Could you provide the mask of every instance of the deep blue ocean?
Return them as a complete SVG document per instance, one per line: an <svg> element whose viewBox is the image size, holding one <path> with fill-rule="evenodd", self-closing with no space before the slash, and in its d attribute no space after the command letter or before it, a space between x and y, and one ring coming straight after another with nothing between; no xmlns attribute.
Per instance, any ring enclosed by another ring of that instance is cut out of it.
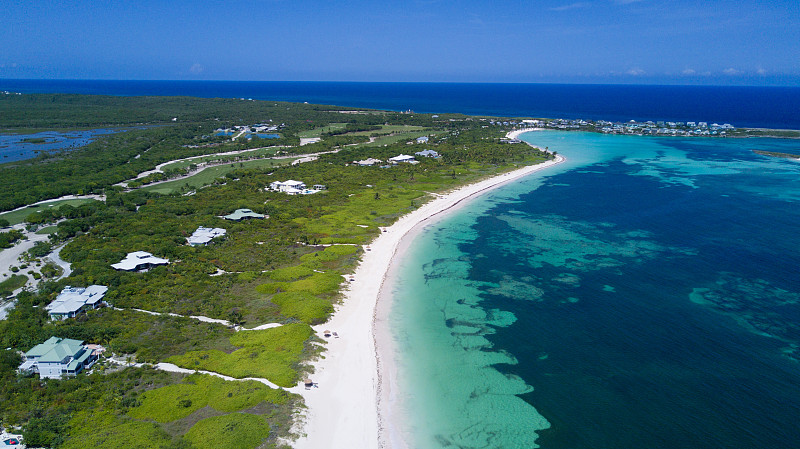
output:
<svg viewBox="0 0 800 449"><path fill-rule="evenodd" d="M522 139L567 156L567 162L491 192L424 231L401 262L393 289L395 300L390 316L399 366L400 413L409 423L401 430L414 448L469 448L542 447L554 449L593 448L797 448L800 441L800 185L800 162L756 155L752 149L783 152L800 151L800 140L764 139L681 139L544 131L523 134Z"/></svg>
<svg viewBox="0 0 800 449"><path fill-rule="evenodd" d="M757 155L752 149L800 154L800 140L643 137L548 131L523 134L522 139L565 155L569 161L485 194L426 228L399 262L390 321L398 370L397 414L407 418L398 430L414 448L525 448L537 445L551 449L603 448L800 448L800 162ZM0 80L0 90L128 95L182 95L267 99L405 110L512 116L726 122L741 126L800 129L800 88L471 84L28 81Z"/></svg>
<svg viewBox="0 0 800 449"><path fill-rule="evenodd" d="M727 122L739 127L762 127L800 129L800 87L663 86L631 85L497 84L447 83L288 82L176 81L58 80L22 80L0 79L0 90L25 93L67 93L121 95L148 95L238 98L301 102L394 110L412 110L425 113L450 112L478 115L598 119L615 121L648 120Z"/></svg>

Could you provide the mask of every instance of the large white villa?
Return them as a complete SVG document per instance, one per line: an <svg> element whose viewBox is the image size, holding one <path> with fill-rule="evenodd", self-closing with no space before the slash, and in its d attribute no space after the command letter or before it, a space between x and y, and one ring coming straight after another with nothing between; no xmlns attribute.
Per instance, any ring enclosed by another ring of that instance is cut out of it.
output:
<svg viewBox="0 0 800 449"><path fill-rule="evenodd" d="M269 190L285 193L291 195L295 195L299 194L304 195L313 194L326 189L326 186L318 184L313 186L312 189L308 189L304 182L292 180L285 181L277 181L270 183Z"/></svg>
<svg viewBox="0 0 800 449"><path fill-rule="evenodd" d="M74 317L78 314L86 310L95 309L99 307L103 304L103 298L109 287L98 285L92 285L87 287L76 287L66 286L56 298L46 308L51 319L54 320L62 320Z"/></svg>
<svg viewBox="0 0 800 449"><path fill-rule="evenodd" d="M146 270L154 266L170 264L168 259L155 257L151 253L143 251L136 251L128 254L125 259L115 264L110 265L115 269L125 271L135 271Z"/></svg>
<svg viewBox="0 0 800 449"><path fill-rule="evenodd" d="M74 376L84 370L89 368L95 363L103 347L92 348L83 344L83 341L63 338L52 337L45 342L35 346L25 354L25 361L17 368L21 372L30 372L37 373L43 378L60 379L65 376Z"/></svg>

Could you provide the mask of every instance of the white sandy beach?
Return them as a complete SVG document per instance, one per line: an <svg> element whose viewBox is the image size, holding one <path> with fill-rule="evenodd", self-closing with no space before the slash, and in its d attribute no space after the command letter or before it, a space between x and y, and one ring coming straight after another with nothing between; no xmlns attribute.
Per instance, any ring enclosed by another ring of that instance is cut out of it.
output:
<svg viewBox="0 0 800 449"><path fill-rule="evenodd" d="M559 155L553 160L532 166L528 166L463 187L434 199L413 212L403 216L370 244L353 276L342 304L328 323L314 327L321 337L323 330L336 331L340 338L329 338L325 358L314 363L315 373L311 378L319 387L306 390L302 385L291 389L304 397L307 407L303 436L294 445L299 449L340 448L403 448L404 444L392 422L390 405L393 400L394 371L388 331L381 315L388 313L388 292L383 290L393 261L409 244L415 234L438 218L464 204L469 199L512 181L562 162L566 159ZM507 138L514 138L532 128L508 133ZM379 297L382 307L378 309Z"/></svg>

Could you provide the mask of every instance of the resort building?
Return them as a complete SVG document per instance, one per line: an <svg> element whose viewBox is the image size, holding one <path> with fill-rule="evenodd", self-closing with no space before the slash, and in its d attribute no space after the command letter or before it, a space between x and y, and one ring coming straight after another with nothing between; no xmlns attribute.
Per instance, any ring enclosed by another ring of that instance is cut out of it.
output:
<svg viewBox="0 0 800 449"><path fill-rule="evenodd" d="M82 371L91 367L97 361L100 350L91 348L79 340L52 337L45 342L35 346L25 354L25 361L19 366L18 371L23 373L28 372L38 373L42 378L60 379L65 376L74 376Z"/></svg>
<svg viewBox="0 0 800 449"><path fill-rule="evenodd" d="M391 158L390 157L388 161L394 164L401 163L417 163L419 162L415 160L414 156L401 154L399 155Z"/></svg>
<svg viewBox="0 0 800 449"><path fill-rule="evenodd" d="M165 265L169 263L169 259L154 257L151 253L143 251L136 251L128 254L125 259L115 264L110 265L115 269L125 271L144 271L154 266Z"/></svg>
<svg viewBox="0 0 800 449"><path fill-rule="evenodd" d="M433 150L428 149L423 151L417 152L414 154L417 156L426 157L437 158L440 156L439 153Z"/></svg>
<svg viewBox="0 0 800 449"><path fill-rule="evenodd" d="M222 217L223 218L234 221L240 221L244 219L248 219L253 218L259 219L268 218L268 216L263 214L259 214L254 212L250 209L242 208L237 210L230 214Z"/></svg>
<svg viewBox="0 0 800 449"><path fill-rule="evenodd" d="M66 286L53 302L46 307L51 320L62 320L75 317L79 313L92 309L95 309L103 305L103 298L109 287L98 285L93 285L83 288Z"/></svg>
<svg viewBox="0 0 800 449"><path fill-rule="evenodd" d="M188 245L195 246L206 245L214 238L226 235L226 229L220 228L208 228L200 226L191 236L187 238Z"/></svg>

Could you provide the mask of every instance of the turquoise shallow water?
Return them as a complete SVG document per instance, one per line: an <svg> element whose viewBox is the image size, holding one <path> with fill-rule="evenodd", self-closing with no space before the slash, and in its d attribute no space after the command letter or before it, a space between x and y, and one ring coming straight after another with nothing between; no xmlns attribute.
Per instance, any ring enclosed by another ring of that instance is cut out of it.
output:
<svg viewBox="0 0 800 449"><path fill-rule="evenodd" d="M690 447L795 447L800 439L800 353L800 253L800 163L754 155L753 149L796 153L800 141L765 139L736 140L651 138L577 133L540 132L523 135L524 139L567 155L569 162L490 193L429 228L418 237L402 261L394 288L395 300L390 319L398 353L400 412L408 417L405 430L414 448L528 447L535 443L547 448Z"/></svg>

